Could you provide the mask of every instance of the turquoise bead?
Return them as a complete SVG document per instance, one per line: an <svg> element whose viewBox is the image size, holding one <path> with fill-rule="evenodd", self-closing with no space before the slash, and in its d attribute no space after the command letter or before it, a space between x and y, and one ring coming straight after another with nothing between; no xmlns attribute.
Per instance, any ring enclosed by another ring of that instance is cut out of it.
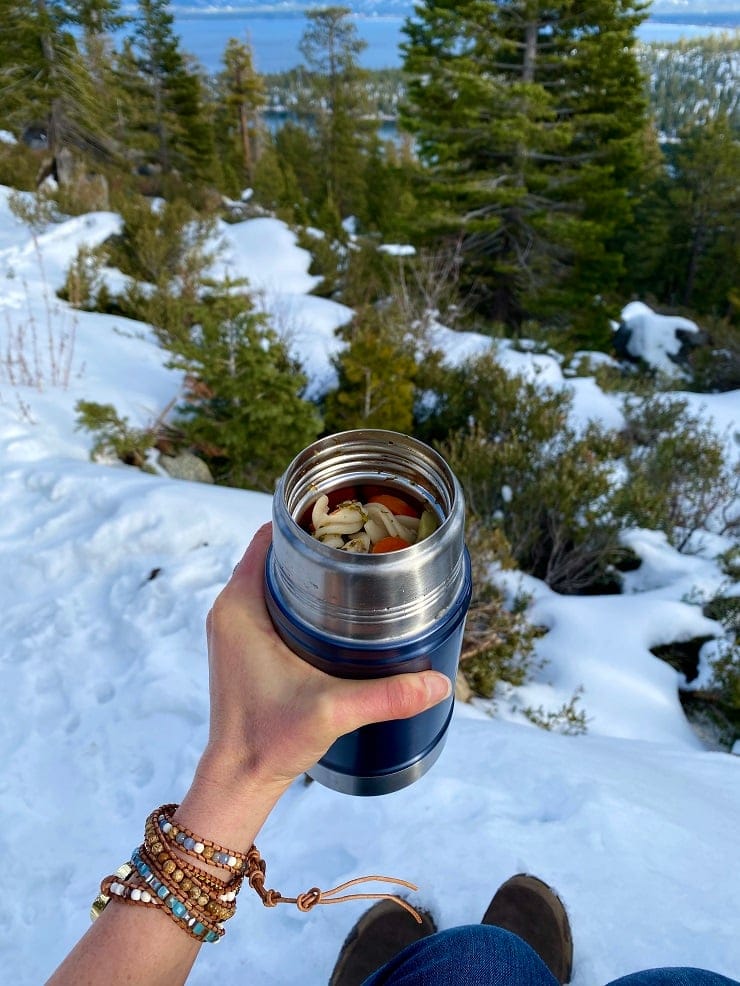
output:
<svg viewBox="0 0 740 986"><path fill-rule="evenodd" d="M187 910L185 906L182 902L172 897L169 902L171 909L177 917L182 918L187 916Z"/></svg>
<svg viewBox="0 0 740 986"><path fill-rule="evenodd" d="M205 930L205 926L200 922L196 922L192 929L193 933L198 936L202 935Z"/></svg>
<svg viewBox="0 0 740 986"><path fill-rule="evenodd" d="M169 892L166 886L160 885L157 890L157 895L160 899L164 900L168 896Z"/></svg>
<svg viewBox="0 0 740 986"><path fill-rule="evenodd" d="M218 935L213 931L209 931L207 935L205 936L204 941L207 942L214 942L218 940Z"/></svg>

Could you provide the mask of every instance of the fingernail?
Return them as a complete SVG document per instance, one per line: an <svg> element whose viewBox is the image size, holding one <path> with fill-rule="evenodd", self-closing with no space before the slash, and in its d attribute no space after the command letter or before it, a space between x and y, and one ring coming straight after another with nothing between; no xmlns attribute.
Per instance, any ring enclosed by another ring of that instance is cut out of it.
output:
<svg viewBox="0 0 740 986"><path fill-rule="evenodd" d="M426 675L426 685L430 701L435 704L449 697L452 691L452 684L449 678L444 674L437 672L432 672Z"/></svg>

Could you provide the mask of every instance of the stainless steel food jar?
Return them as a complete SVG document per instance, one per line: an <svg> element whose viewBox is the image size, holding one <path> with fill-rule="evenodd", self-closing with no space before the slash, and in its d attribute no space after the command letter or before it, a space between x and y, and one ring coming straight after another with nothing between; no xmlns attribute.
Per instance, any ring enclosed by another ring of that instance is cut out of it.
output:
<svg viewBox="0 0 740 986"><path fill-rule="evenodd" d="M273 500L273 542L266 562L265 592L268 609L278 633L295 653L326 673L345 678L372 678L433 668L446 674L454 684L471 589L470 561L464 542L464 501L459 483L444 459L426 444L400 433L370 429L344 432L316 441L296 457L280 480ZM440 755L451 722L453 698L411 719L368 725L340 738L309 772L314 779L339 792L375 796L399 790L422 776ZM353 553L323 544L301 525L319 495L340 489L378 483L435 511L439 525L432 534L408 548L384 554Z"/></svg>

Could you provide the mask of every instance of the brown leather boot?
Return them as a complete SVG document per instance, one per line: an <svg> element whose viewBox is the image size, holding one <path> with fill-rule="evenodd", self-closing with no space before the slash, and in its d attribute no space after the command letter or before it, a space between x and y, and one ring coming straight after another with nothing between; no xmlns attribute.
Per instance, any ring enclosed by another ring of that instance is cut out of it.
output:
<svg viewBox="0 0 740 986"><path fill-rule="evenodd" d="M359 986L369 976L383 966L407 946L435 932L437 928L428 912L419 911L423 924L418 924L414 918L397 904L388 900L381 900L362 915L350 932L340 952L329 986Z"/></svg>
<svg viewBox="0 0 740 986"><path fill-rule="evenodd" d="M482 920L483 924L498 926L514 933L528 943L548 967L560 984L569 983L571 978L573 949L570 926L564 906L553 890L538 878L524 874L518 874L505 882L495 894Z"/></svg>

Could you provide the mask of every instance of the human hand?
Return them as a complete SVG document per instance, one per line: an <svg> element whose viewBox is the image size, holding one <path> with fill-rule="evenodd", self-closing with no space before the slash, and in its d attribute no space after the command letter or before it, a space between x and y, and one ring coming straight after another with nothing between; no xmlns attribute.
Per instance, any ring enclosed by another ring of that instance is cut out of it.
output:
<svg viewBox="0 0 740 986"><path fill-rule="evenodd" d="M293 654L277 635L266 608L263 591L265 558L272 534L269 523L259 530L209 614L207 624L210 671L211 720L209 742L204 761L209 770L227 771L230 777L242 775L278 798L292 780L315 764L339 736L369 723L412 717L448 697L452 686L447 676L432 670L371 680L346 680L327 675Z"/></svg>

